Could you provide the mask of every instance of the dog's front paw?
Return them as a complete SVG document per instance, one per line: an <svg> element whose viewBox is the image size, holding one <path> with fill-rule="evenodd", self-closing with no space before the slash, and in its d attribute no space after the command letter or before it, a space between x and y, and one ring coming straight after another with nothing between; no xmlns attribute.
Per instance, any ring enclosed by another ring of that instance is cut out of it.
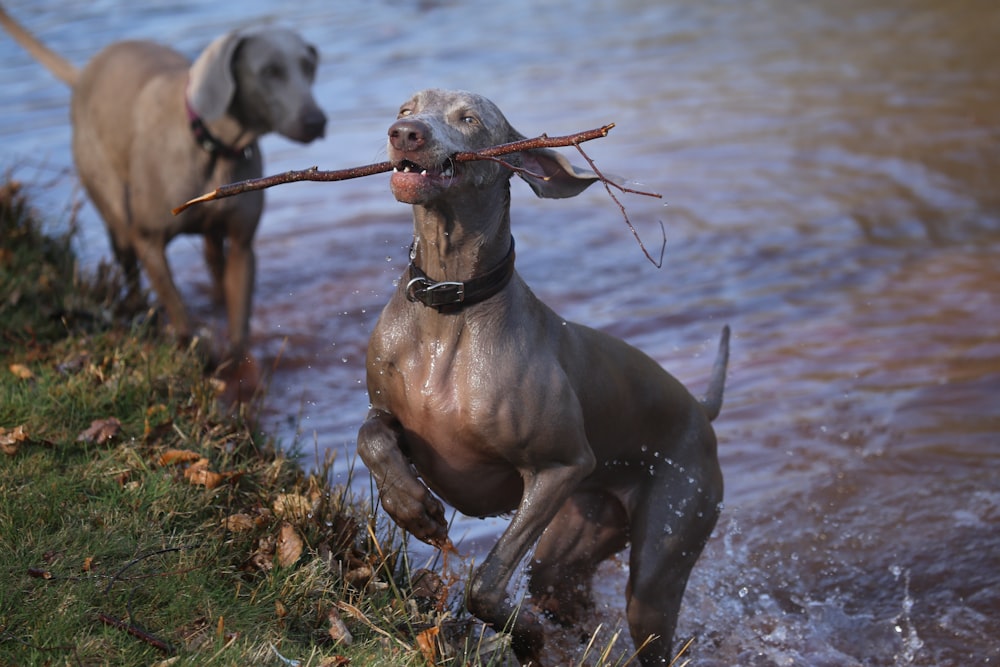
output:
<svg viewBox="0 0 1000 667"><path fill-rule="evenodd" d="M419 490L415 489L412 495L400 493L381 495L382 506L398 525L418 539L439 548L446 548L442 545L450 545L443 505L424 487L418 484Z"/></svg>

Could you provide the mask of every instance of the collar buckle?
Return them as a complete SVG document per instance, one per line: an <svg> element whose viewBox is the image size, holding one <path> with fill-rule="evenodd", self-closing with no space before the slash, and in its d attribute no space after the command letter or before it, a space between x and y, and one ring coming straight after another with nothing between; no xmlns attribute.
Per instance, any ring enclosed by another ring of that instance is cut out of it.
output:
<svg viewBox="0 0 1000 667"><path fill-rule="evenodd" d="M499 264L486 273L465 281L433 281L413 261L414 251L411 250L411 261L409 267L409 280L406 284L404 292L410 302L419 302L442 313L452 313L485 300L500 292L509 282L514 272L515 255L513 238L511 244L507 255Z"/></svg>
<svg viewBox="0 0 1000 667"><path fill-rule="evenodd" d="M424 276L419 276L412 279L407 283L406 294L409 301L414 302L418 301L429 307L439 308L457 305L463 302L465 298L465 282L449 281L435 282Z"/></svg>

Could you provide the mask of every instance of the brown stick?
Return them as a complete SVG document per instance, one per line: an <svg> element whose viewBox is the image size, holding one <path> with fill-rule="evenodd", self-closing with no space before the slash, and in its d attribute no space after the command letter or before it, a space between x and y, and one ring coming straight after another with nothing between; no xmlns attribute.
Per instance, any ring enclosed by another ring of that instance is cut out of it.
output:
<svg viewBox="0 0 1000 667"><path fill-rule="evenodd" d="M98 613L98 619L104 624L121 630L133 636L167 654L172 654L174 651L173 646L133 624L104 613Z"/></svg>
<svg viewBox="0 0 1000 667"><path fill-rule="evenodd" d="M247 180L222 186L213 191L190 200L171 211L176 216L192 205L293 182L304 181L315 181L326 182L352 179L390 171L393 166L389 161L364 166L332 171L321 171L315 166L301 170L294 170L271 176ZM612 123L596 129L559 137L549 137L544 134L538 137L494 146L475 152L460 152L451 157L457 162L480 160L530 149L575 146L582 142L606 136L615 125Z"/></svg>
<svg viewBox="0 0 1000 667"><path fill-rule="evenodd" d="M499 156L531 149L574 146L581 154L604 185L609 195L618 206L626 223L647 259L658 268L662 268L666 239L664 224L660 221L662 240L659 260L654 260L644 244L621 203L611 190L611 186L622 192L658 198L662 198L661 194L641 191L624 187L610 180L600 172L593 161L580 147L581 143L606 136L616 126L613 122L598 128L560 137L549 137L544 134L537 137L494 146L475 152L458 152L451 157L456 162L487 160L496 162L516 172L529 173L524 170L498 158ZM192 205L293 182L306 181L328 182L352 179L390 171L393 167L389 161L364 166L332 171L320 171L316 165L306 169L289 171L267 177L256 178L222 186L212 192L201 195L172 210L173 215L177 215ZM547 178L536 174L528 174L540 178Z"/></svg>

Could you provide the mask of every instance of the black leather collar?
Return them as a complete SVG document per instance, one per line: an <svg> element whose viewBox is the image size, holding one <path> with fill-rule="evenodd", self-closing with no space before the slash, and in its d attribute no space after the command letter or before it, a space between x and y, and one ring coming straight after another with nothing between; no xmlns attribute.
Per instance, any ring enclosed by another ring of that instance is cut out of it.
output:
<svg viewBox="0 0 1000 667"><path fill-rule="evenodd" d="M442 313L458 311L465 307L484 301L501 291L509 282L513 274L515 258L514 241L512 237L510 249L506 257L496 266L484 274L465 281L433 281L411 261L409 265L409 281L406 286L406 295L410 301L419 302L428 307L434 308Z"/></svg>

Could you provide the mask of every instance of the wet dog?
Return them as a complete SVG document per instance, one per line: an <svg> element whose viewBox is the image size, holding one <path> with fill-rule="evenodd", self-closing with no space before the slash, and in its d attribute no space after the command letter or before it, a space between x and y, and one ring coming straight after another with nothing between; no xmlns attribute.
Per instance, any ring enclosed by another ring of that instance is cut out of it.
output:
<svg viewBox="0 0 1000 667"><path fill-rule="evenodd" d="M538 663L544 637L535 612L512 603L507 588L514 571L536 541L528 585L537 607L564 622L576 622L589 605L589 582L599 562L631 544L626 616L637 647L650 640L640 656L643 665L668 664L678 612L688 576L716 522L724 489L711 422L721 409L728 353L728 327L724 330L706 398L700 402L646 354L608 334L565 321L535 297L514 268L514 244L510 228L510 169L491 161L454 162L452 155L522 139L491 101L467 92L424 90L405 103L389 130L388 155L395 168L390 184L396 199L413 206L414 232L411 263L381 315L370 340L367 357L367 384L372 408L358 435L358 450L378 486L382 506L399 525L423 541L440 546L450 545L443 507L434 493L466 515L481 517L515 512L509 525L473 576L466 601L472 613L498 630L510 627L519 659ZM556 152L540 148L505 157L540 197L572 197L598 179L593 173L577 170Z"/></svg>

